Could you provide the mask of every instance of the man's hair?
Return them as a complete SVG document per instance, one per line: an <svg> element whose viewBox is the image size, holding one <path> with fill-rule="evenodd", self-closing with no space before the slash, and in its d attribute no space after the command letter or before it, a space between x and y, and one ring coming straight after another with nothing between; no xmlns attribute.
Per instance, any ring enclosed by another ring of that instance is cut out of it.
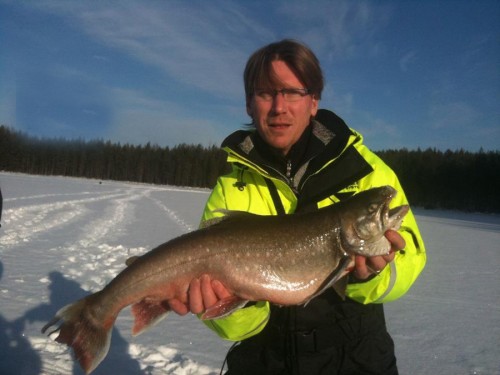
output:
<svg viewBox="0 0 500 375"><path fill-rule="evenodd" d="M320 100L323 87L323 74L318 59L309 47L297 41L289 39L284 40L267 45L258 50L251 55L246 65L244 72L244 80L246 99L249 100L256 89L272 89L281 86L278 78L274 76L271 64L274 61L284 61L297 77L316 99Z"/></svg>

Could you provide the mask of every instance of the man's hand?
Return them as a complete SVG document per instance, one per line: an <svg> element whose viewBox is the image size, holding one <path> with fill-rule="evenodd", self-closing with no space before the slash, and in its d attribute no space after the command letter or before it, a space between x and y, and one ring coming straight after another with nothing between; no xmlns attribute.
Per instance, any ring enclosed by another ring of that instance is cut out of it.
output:
<svg viewBox="0 0 500 375"><path fill-rule="evenodd" d="M367 257L356 255L355 260L355 266L354 275L357 279L364 280L373 275L381 272L385 268L387 264L393 261L395 256L395 252L404 249L405 245L405 241L401 235L396 231L392 230L389 230L384 234L391 244L391 251L386 255Z"/></svg>
<svg viewBox="0 0 500 375"><path fill-rule="evenodd" d="M180 315L184 315L190 312L194 314L200 314L213 305L222 299L230 297L231 293L227 290L221 282L217 280L211 280L208 275L202 275L199 279L197 277L191 281L187 295L182 299L172 299L168 301L171 310Z"/></svg>

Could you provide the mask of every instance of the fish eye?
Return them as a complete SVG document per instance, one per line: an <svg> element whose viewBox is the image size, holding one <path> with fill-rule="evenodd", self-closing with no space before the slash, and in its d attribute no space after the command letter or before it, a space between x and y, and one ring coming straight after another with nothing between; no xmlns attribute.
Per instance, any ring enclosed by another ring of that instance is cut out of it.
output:
<svg viewBox="0 0 500 375"><path fill-rule="evenodd" d="M378 209L378 204L374 203L373 203L368 207L368 211L371 213L376 212Z"/></svg>

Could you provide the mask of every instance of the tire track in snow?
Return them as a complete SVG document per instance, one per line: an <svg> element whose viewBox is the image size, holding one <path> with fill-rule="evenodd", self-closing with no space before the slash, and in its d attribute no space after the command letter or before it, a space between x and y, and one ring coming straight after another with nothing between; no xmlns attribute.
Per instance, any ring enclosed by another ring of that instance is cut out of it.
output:
<svg viewBox="0 0 500 375"><path fill-rule="evenodd" d="M18 318L14 311L26 311L23 316L35 309L43 321L26 321L23 335L41 359L40 373L49 375L79 373L67 348L40 334L40 326L46 323L45 313L62 307L84 294L83 290L90 292L100 289L125 267L124 262L127 256L144 253L147 249L141 247L130 248L126 245L141 246L142 232L137 232L141 239L131 238L131 228L139 229L144 228L159 232L159 237L193 229L196 224L190 225L189 214L179 206L179 195L164 198L163 192L173 190L164 187L123 184L119 190L93 193L51 194L25 196L9 199L4 216L9 222L2 221L0 236L0 254L7 256L2 259L6 267L2 287L6 292L1 295L5 305L19 305L15 309L3 310L9 320ZM159 332L155 332L159 338L143 343L131 340L130 331L132 317L129 311L122 311L115 326L122 335L121 345L115 330L110 352L107 372L105 363L102 371L96 373L137 373L153 375L167 374L215 374L216 370L190 359L185 348L179 349L175 344L165 345L165 341L172 341ZM153 211L153 220L159 220L154 228L147 222L137 223L137 212L147 221L151 216L141 215ZM12 231L17 232L16 242L2 248L3 241L14 235ZM173 229L164 229L164 221L174 221ZM160 200L153 199L155 192L161 192ZM135 364L140 365L140 371L135 371ZM74 188L81 189L82 184L78 183ZM18 256L17 250L22 250L22 257ZM67 203L58 201L68 199ZM46 191L53 193L53 188ZM32 191L37 191L35 185Z"/></svg>
<svg viewBox="0 0 500 375"><path fill-rule="evenodd" d="M122 244L112 246L108 241L113 234L126 226L128 214L133 216L134 205L142 199L150 200L184 231L192 231L192 226L182 219L179 214L157 199L151 198L151 193L156 189L147 189L143 190L132 189L117 199L109 196L109 200L101 203L109 205L103 216L82 227L80 237L73 242L56 250L66 254L60 263L64 277L78 281L82 289L92 292L100 290L125 267L124 262L124 255L133 254L141 254L145 252L146 248L128 248ZM165 346L151 347L135 343L129 344L128 351L130 357L138 362L141 368L141 373L153 375L158 375L166 373L178 374L215 374L214 369L199 364L181 353L176 349ZM51 352L57 359L54 364L44 361L43 366L44 373L60 373L71 372L73 362L66 348L56 344L49 339L45 338L30 338L31 343L37 350ZM132 322L132 317L128 314L120 314L117 321L116 326L128 333Z"/></svg>
<svg viewBox="0 0 500 375"><path fill-rule="evenodd" d="M163 203L163 202L156 198L153 198L150 196L151 192L150 190L147 194L148 198L152 201L161 209L165 212L166 212L167 216L173 221L182 229L184 233L189 232L195 229L194 227L181 218L175 210L173 210Z"/></svg>
<svg viewBox="0 0 500 375"><path fill-rule="evenodd" d="M125 244L115 243L120 241L121 234L126 234L126 226L133 214L135 205L142 199L147 198L150 193L151 189L142 189L132 188L126 190L118 199L114 197L108 197L107 201L102 203L110 206L105 211L105 215L91 221L81 229L79 238L65 246L66 259L61 261L61 265L65 270L65 275L73 279L86 280L80 285L84 290L96 291L101 289L125 267L124 260L132 254L140 254L146 251L145 247L129 248Z"/></svg>
<svg viewBox="0 0 500 375"><path fill-rule="evenodd" d="M66 196L72 196L79 195L77 196L88 195L94 195L98 194L94 191L94 192L89 191L87 192L60 193L54 194L47 194L33 195L25 196L10 198L6 198L5 197L4 202L12 202L28 200L36 200L43 199ZM115 191L116 191L120 189L116 189Z"/></svg>
<svg viewBox="0 0 500 375"><path fill-rule="evenodd" d="M124 195L123 191L105 195L96 197L41 204L37 204L13 208L5 210L2 220L3 220L5 229L1 241L3 245L14 245L20 243L26 243L39 236L54 229L70 224L75 220L88 212L86 205L96 202L104 201L117 198ZM54 198L58 195L50 195Z"/></svg>

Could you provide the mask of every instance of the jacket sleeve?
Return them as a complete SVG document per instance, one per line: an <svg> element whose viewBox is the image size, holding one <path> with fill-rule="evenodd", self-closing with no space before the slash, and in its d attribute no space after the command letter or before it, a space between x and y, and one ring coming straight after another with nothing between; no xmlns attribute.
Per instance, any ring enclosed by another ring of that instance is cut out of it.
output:
<svg viewBox="0 0 500 375"><path fill-rule="evenodd" d="M203 321L205 325L218 334L221 338L232 341L239 341L255 335L262 331L268 321L270 314L270 307L268 302L258 302L255 304L241 309L224 318L211 320L207 320ZM230 179L229 175L228 177L220 177L208 200L202 218L202 222L221 214L213 211L220 209L224 209L228 208L225 199L224 188L228 184L221 182L225 179Z"/></svg>
<svg viewBox="0 0 500 375"><path fill-rule="evenodd" d="M396 300L405 294L415 281L425 266L426 260L425 246L411 209L404 219L399 232L406 242L406 248L397 253L393 262L389 263L380 274L365 282L349 283L345 295L363 304L372 303L382 303ZM365 158L375 170L371 174L360 181L360 190L365 190L374 187L385 185L392 185L398 193L391 203L391 208L408 203L406 196L396 175L382 160L365 148L362 153Z"/></svg>

